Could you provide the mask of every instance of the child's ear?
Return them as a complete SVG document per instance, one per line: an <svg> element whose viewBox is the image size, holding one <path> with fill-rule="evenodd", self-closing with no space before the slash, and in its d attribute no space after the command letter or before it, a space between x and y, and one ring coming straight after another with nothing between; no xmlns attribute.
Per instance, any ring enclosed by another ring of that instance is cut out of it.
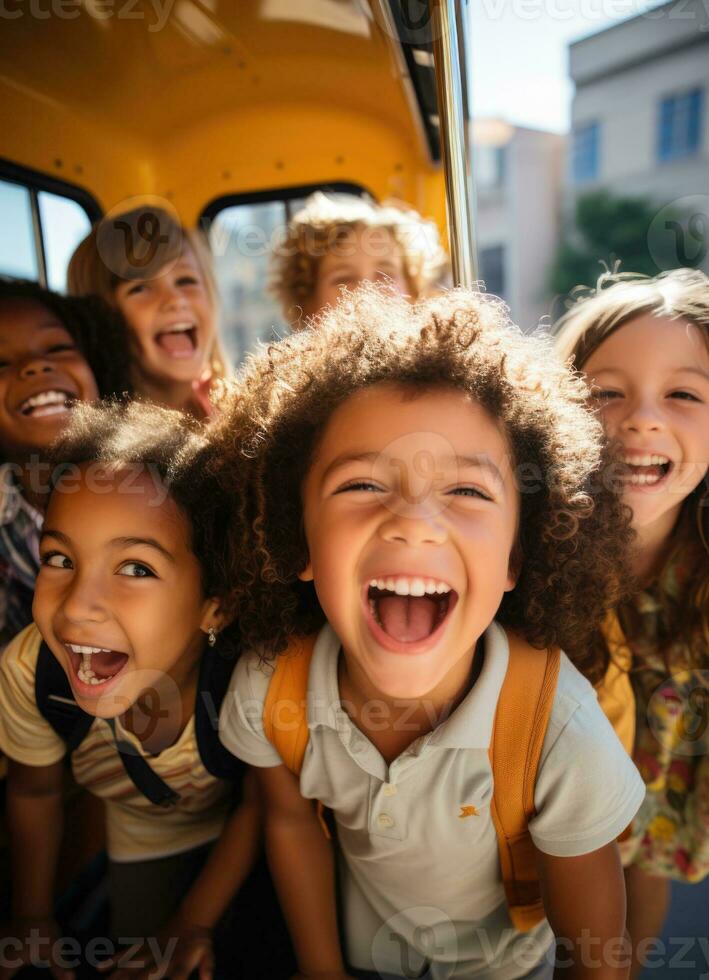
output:
<svg viewBox="0 0 709 980"><path fill-rule="evenodd" d="M309 559L308 562L304 568L298 573L298 578L302 581L306 582L309 581L313 581L314 577L312 569L312 564Z"/></svg>
<svg viewBox="0 0 709 980"><path fill-rule="evenodd" d="M522 569L523 557L519 544L516 540L509 557L508 566L508 573L505 587L505 591L512 591L515 587Z"/></svg>
<svg viewBox="0 0 709 980"><path fill-rule="evenodd" d="M214 598L206 601L204 607L203 616L200 624L200 628L205 634L212 628L218 633L231 622L232 617L226 615L221 607L221 603L219 599Z"/></svg>

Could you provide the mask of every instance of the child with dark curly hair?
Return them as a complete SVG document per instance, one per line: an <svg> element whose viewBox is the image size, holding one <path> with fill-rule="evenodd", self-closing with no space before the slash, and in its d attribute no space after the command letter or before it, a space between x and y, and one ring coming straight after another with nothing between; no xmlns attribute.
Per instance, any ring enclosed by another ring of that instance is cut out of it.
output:
<svg viewBox="0 0 709 980"><path fill-rule="evenodd" d="M53 957L62 954L54 917L53 884L62 829L64 764L70 756L75 780L106 803L112 937L119 944L127 937L144 937L143 970L125 964L125 948L102 966L119 965L113 979L151 975L156 965L178 980L198 969L202 980L213 975L217 924L256 860L260 818L249 779L242 780L244 766L221 747L215 719L233 669L236 646L235 628L223 611L229 543L221 532L231 502L208 474L212 450L195 422L177 412L135 403L76 407L71 424L54 451L53 487L40 540L40 561L31 624L10 643L0 660L0 748L8 757L7 816L13 855L13 937L17 968L37 954L28 937L38 935ZM232 945L228 976L256 976L240 959L247 956L250 929L237 921L239 942ZM66 963L52 962L54 975L65 979L72 975ZM269 919L277 922L275 901Z"/></svg>
<svg viewBox="0 0 709 980"><path fill-rule="evenodd" d="M67 425L75 404L129 392L128 350L120 317L97 298L69 298L47 291L34 282L0 281L0 646L30 623L34 582L38 568L37 541L48 490L46 476L48 448Z"/></svg>
<svg viewBox="0 0 709 980"><path fill-rule="evenodd" d="M636 701L634 758L648 787L647 796L620 851L626 868L629 931L636 946L660 933L669 902L669 881L700 882L709 875L709 737L706 726L707 674L709 667L709 295L709 278L699 270L679 269L654 278L626 275L604 278L595 293L573 306L558 326L557 348L590 381L592 397L609 436L620 442L627 469L620 484L622 498L632 511L635 536L632 558L637 587L603 624L601 642L617 668L618 682L624 681L629 702Z"/></svg>
<svg viewBox="0 0 709 980"><path fill-rule="evenodd" d="M586 409L584 386L559 364L545 341L524 335L508 321L503 304L478 293L459 291L412 306L399 297L371 288L352 294L310 327L253 357L224 403L214 438L223 482L238 503L232 519L234 603L250 653L240 659L221 716L221 739L238 757L256 767L266 803L266 840L276 883L304 977L387 976L534 978L551 976L555 934L571 977L621 978L627 971L617 953L626 921L623 879L616 839L635 814L645 793L638 774L600 709L591 683L604 669L589 649L588 636L618 595L629 530L619 502L605 487L600 425ZM506 719L499 713L523 651L528 666L545 669L546 727L536 726L536 759L522 759L511 783L497 765L498 748L523 739L521 718L538 695L524 689ZM528 798L522 836L529 840L527 878L506 860L517 843L501 834L499 783ZM338 938L334 858L311 801L329 808L336 826L341 944ZM285 671L299 672L305 662L306 723L298 728L298 703ZM297 750L282 752L294 723L303 738ZM274 702L271 676L291 692Z"/></svg>

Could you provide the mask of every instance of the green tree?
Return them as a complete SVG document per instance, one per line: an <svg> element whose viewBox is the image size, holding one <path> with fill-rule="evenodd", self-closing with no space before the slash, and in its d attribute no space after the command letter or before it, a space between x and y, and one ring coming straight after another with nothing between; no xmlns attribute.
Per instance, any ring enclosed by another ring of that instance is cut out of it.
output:
<svg viewBox="0 0 709 980"><path fill-rule="evenodd" d="M550 273L549 286L556 295L567 295L575 286L593 287L606 267L612 270L619 262L620 271L654 275L660 271L648 248L648 233L651 225L661 207L648 199L615 197L606 191L600 190L580 196L576 202L574 226L559 245ZM679 263L673 253L672 240L667 237L667 263L662 268L671 268Z"/></svg>

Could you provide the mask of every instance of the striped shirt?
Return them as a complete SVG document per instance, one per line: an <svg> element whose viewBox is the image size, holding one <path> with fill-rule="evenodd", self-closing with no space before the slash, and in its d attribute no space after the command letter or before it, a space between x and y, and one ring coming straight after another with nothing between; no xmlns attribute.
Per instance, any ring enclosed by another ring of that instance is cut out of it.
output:
<svg viewBox="0 0 709 980"><path fill-rule="evenodd" d="M176 805L168 809L153 804L140 793L126 773L109 726L104 719L96 719L87 735L71 756L75 780L106 802L108 854L113 861L137 861L178 854L214 840L220 835L232 800L230 783L212 776L203 765L198 751L193 714L175 743L156 755L147 754L136 737L116 720L116 736L130 742L138 753L148 760L150 767L181 797ZM31 766L49 766L66 755L66 745L38 710L35 699L35 675L41 635L33 623L13 640L0 655L0 750L15 761Z"/></svg>
<svg viewBox="0 0 709 980"><path fill-rule="evenodd" d="M6 643L32 621L32 604L35 581L39 566L38 542L43 516L25 500L15 476L13 463L0 464L0 646Z"/></svg>

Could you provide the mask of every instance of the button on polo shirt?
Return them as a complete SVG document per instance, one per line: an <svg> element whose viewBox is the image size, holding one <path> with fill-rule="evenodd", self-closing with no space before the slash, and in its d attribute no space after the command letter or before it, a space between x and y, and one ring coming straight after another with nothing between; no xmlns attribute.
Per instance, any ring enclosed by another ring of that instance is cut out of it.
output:
<svg viewBox="0 0 709 980"><path fill-rule="evenodd" d="M453 713L434 730L418 738L389 765L362 731L354 726L340 704L337 671L340 643L330 626L323 628L315 644L308 685L308 723L310 735L299 783L303 797L320 800L335 816L340 859L346 955L352 966L397 975L410 975L411 963L432 963L432 980L493 975L500 980L522 977L541 964L553 937L545 921L525 936L514 931L508 918L500 875L496 833L490 815L492 780L488 751L497 701L509 660L506 633L494 622L484 634L484 663L476 683ZM598 706L592 687L562 654L559 682L542 754L535 795L537 814L529 828L539 849L560 856L587 853L613 840L630 822L644 795L643 783ZM260 767L282 764L279 755L263 734L262 715L270 674L254 656L239 660L220 718L220 735L225 745L244 761Z"/></svg>

